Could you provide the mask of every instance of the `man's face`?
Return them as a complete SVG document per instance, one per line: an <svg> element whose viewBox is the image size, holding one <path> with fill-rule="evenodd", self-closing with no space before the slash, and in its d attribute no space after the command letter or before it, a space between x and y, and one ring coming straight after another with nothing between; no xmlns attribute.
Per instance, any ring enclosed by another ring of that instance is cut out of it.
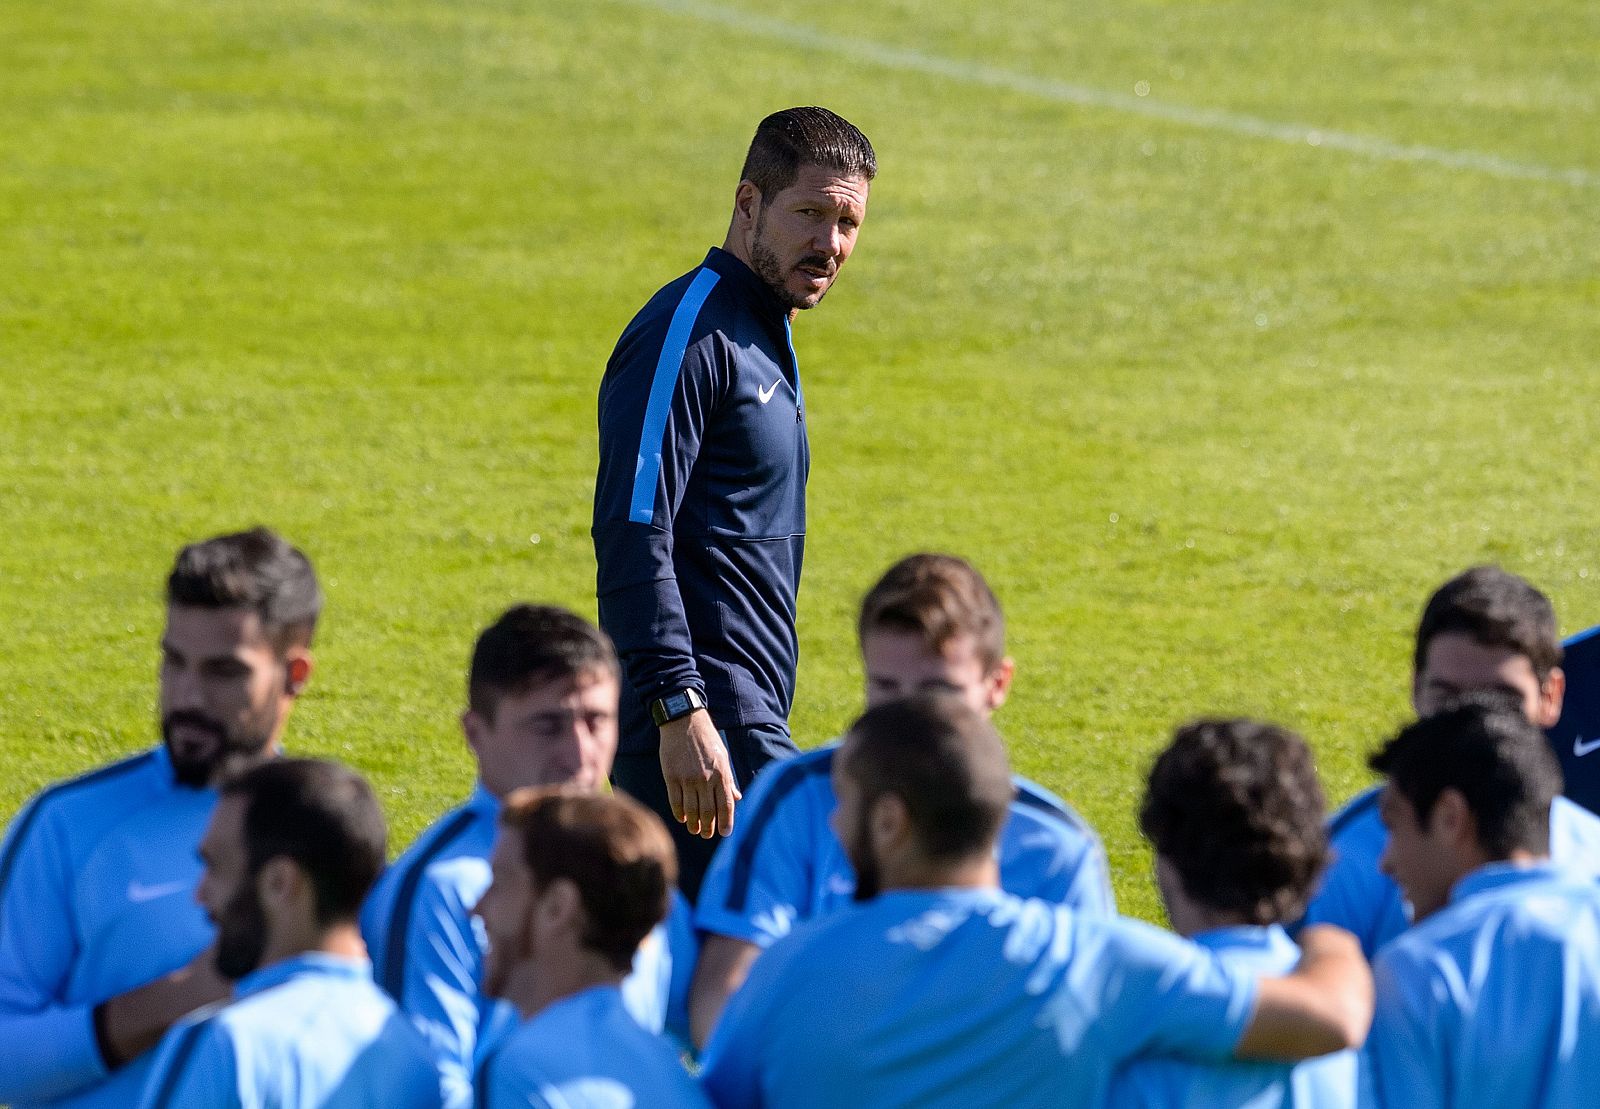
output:
<svg viewBox="0 0 1600 1109"><path fill-rule="evenodd" d="M1516 700L1530 721L1544 728L1552 727L1560 717L1564 679L1557 668L1541 684L1528 657L1509 647L1482 645L1465 633L1449 632L1433 637L1424 651L1424 663L1413 679L1413 706L1419 717L1428 716L1462 694L1478 692L1501 692Z"/></svg>
<svg viewBox="0 0 1600 1109"><path fill-rule="evenodd" d="M861 177L847 176L813 165L803 165L791 185L770 198L757 195L758 210L748 243L749 263L784 304L793 309L810 309L820 302L854 248L858 230L865 217L870 182ZM741 186L741 200L746 199L743 190L754 186Z"/></svg>
<svg viewBox="0 0 1600 1109"><path fill-rule="evenodd" d="M862 792L855 778L846 771L849 740L835 756L832 766L832 783L836 799L836 807L830 815L830 823L856 873L856 882L853 896L856 901L868 901L880 894L882 885L881 870L872 845L866 808L862 801Z"/></svg>
<svg viewBox="0 0 1600 1109"><path fill-rule="evenodd" d="M532 919L534 896L532 876L521 856L521 847L518 834L501 829L497 834L491 855L492 881L473 911L483 922L489 943L484 969L483 989L491 996L503 997L514 967L533 956L533 926Z"/></svg>
<svg viewBox="0 0 1600 1109"><path fill-rule="evenodd" d="M245 801L231 795L219 801L198 850L205 869L197 891L197 899L217 929L216 958L218 973L235 982L258 969L267 946L269 926L257 889L256 876L249 871L243 825Z"/></svg>
<svg viewBox="0 0 1600 1109"><path fill-rule="evenodd" d="M266 635L258 615L248 608L213 609L169 604L161 645L160 706L162 736L180 783L202 787L232 763L249 761L268 752L276 738L293 697L288 674L289 664Z"/></svg>
<svg viewBox="0 0 1600 1109"><path fill-rule="evenodd" d="M988 669L978 654L974 637L960 634L944 644L942 651L931 650L919 633L886 628L868 630L861 643L866 683L866 701L868 709L924 692L946 692L958 695L971 707L986 717L1004 702L1013 672L1009 658Z"/></svg>
<svg viewBox="0 0 1600 1109"><path fill-rule="evenodd" d="M610 774L618 743L618 680L609 671L599 670L543 681L520 693L504 694L497 699L492 718L469 710L462 721L479 764L480 776L490 793L500 798L521 787L567 785L590 791L597 791Z"/></svg>
<svg viewBox="0 0 1600 1109"><path fill-rule="evenodd" d="M1460 876L1454 865L1455 851L1440 828L1440 811L1437 804L1426 827L1419 821L1416 810L1409 800L1392 787L1385 786L1379 798L1379 815L1388 833L1388 841L1379 863L1381 871L1395 881L1411 906L1413 922L1420 921L1446 905L1451 888Z"/></svg>

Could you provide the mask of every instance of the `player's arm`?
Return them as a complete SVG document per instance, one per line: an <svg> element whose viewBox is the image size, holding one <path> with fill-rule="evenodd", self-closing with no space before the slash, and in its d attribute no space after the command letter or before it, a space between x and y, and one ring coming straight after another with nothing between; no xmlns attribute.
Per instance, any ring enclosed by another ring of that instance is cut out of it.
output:
<svg viewBox="0 0 1600 1109"><path fill-rule="evenodd" d="M712 335L686 345L687 335L674 335L675 321L665 334L651 327L626 335L613 356L599 398L599 458L593 527L600 622L613 640L632 688L646 703L687 688L705 696L673 563L673 526L708 423L727 378ZM736 789L726 749L708 710L697 710L662 727L660 750L665 784L674 815L694 833L709 837L732 829Z"/></svg>
<svg viewBox="0 0 1600 1109"><path fill-rule="evenodd" d="M1371 971L1354 936L1330 925L1309 926L1299 935L1303 956L1295 970L1286 976L1261 980L1254 1012L1234 1051L1240 1059L1294 1060L1360 1047L1373 1020L1374 989Z"/></svg>
<svg viewBox="0 0 1600 1109"><path fill-rule="evenodd" d="M726 935L710 934L703 941L693 980L690 1002L691 1034L696 1048L705 1048L728 1002L744 983L762 948L755 943Z"/></svg>
<svg viewBox="0 0 1600 1109"><path fill-rule="evenodd" d="M226 995L227 986L205 968L195 973L178 972L99 1006L62 1001L79 951L72 922L72 868L51 811L29 808L18 816L0 850L0 1060L0 1103L39 1102L63 1097L103 1080L113 1069L155 1044L170 1025L190 1010ZM108 1006L112 1011L109 1024L103 1014Z"/></svg>
<svg viewBox="0 0 1600 1109"><path fill-rule="evenodd" d="M140 1109L214 1109L240 1103L236 1054L225 1030L214 1018L176 1026L162 1043L139 1102Z"/></svg>

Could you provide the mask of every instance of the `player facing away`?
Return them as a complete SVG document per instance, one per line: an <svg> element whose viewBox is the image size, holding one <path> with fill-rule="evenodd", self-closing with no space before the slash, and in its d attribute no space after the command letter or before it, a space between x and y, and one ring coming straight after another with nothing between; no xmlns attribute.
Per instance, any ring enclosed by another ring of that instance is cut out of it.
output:
<svg viewBox="0 0 1600 1109"><path fill-rule="evenodd" d="M362 925L379 981L421 1031L437 1058L446 1109L461 1109L472 1104L474 1058L487 1041L516 1021L510 1007L482 994L480 984L487 939L471 911L491 882L490 854L502 800L519 787L562 785L593 793L604 785L617 747L618 664L609 638L579 616L558 607L521 604L509 608L477 638L469 666L467 707L460 720L478 768L479 781L467 801L438 820L388 869L362 911ZM630 1009L645 1026L659 1032L666 1022L675 973L684 1009L695 944L687 904L675 899L672 920L648 935L623 992Z"/></svg>
<svg viewBox="0 0 1600 1109"><path fill-rule="evenodd" d="M733 828L735 801L763 765L796 754L788 729L798 661L797 600L807 526L805 494L810 465L805 402L790 321L819 304L854 251L878 161L862 131L826 108L811 106L776 111L758 124L741 170L726 239L695 269L661 288L626 327L608 362L598 396L599 452L593 519L599 622L617 644L624 670L621 744L612 781L664 817L678 842L681 886L693 901L717 837Z"/></svg>
<svg viewBox="0 0 1600 1109"><path fill-rule="evenodd" d="M1389 836L1382 867L1399 882L1416 914L1417 924L1380 951L1375 966L1378 1006L1369 1048L1381 1103L1413 1109L1432 1107L1548 1109L1593 1104L1600 1085L1600 890L1589 873L1575 873L1550 860L1550 810L1562 784L1558 765L1540 730L1493 698L1474 698L1408 726L1370 760L1387 777L1379 805Z"/></svg>
<svg viewBox="0 0 1600 1109"><path fill-rule="evenodd" d="M385 861L385 824L376 796L360 775L338 764L312 759L276 759L226 783L199 850L206 869L197 896L217 928L216 966L235 986L234 1000L194 1014L168 1032L146 1083L142 1109L438 1109L440 1097L436 1072L422 1038L374 982L357 921L358 909Z"/></svg>
<svg viewBox="0 0 1600 1109"><path fill-rule="evenodd" d="M744 805L741 823L715 856L696 909L696 922L705 939L690 1001L695 1039L703 1046L723 1008L760 952L799 923L850 903L856 880L848 856L828 822L835 804L831 772L838 744L829 744L769 770L757 781ZM1005 702L1016 667L1005 651L1003 613L986 580L966 561L944 554L915 554L893 565L863 598L858 624L869 708L922 691L951 691L986 718ZM1035 784L1018 777L999 843L1002 888L1102 915L1114 911L1106 857L1096 834L1067 804Z"/></svg>
<svg viewBox="0 0 1600 1109"><path fill-rule="evenodd" d="M672 841L661 820L628 797L548 789L516 791L504 804L492 857L493 881L477 909L490 939L484 989L514 1005L525 1022L484 1053L477 1079L479 1109L705 1109L706 1101L666 1040L642 1028L628 1011L620 988L641 943L664 919L674 891L676 864Z"/></svg>
<svg viewBox="0 0 1600 1109"><path fill-rule="evenodd" d="M1301 953L1282 926L1300 916L1327 858L1324 800L1311 753L1300 737L1276 725L1241 719L1196 721L1179 729L1151 769L1140 813L1140 828L1154 847L1156 879L1173 928L1232 966L1267 974L1287 972L1298 962ZM1127 1067L1118 1078L1109 1103L1124 1109L1180 1109L1185 1106L1250 1106L1256 1109L1349 1109L1357 1103L1360 1067L1357 1053L1348 1051L1295 1064L1234 1062L1205 1065L1173 1059L1142 1059Z"/></svg>
<svg viewBox="0 0 1600 1109"><path fill-rule="evenodd" d="M0 846L0 1102L21 1109L36 1106L125 1108L136 1101L151 1060L150 1050L179 1017L230 993L208 950L214 930L192 896L202 870L195 851L217 800L220 776L276 754L292 707L312 672L310 645L323 600L311 564L301 552L265 528L189 544L179 552L166 583L166 619L160 643L160 747L45 789L21 809Z"/></svg>
<svg viewBox="0 0 1600 1109"><path fill-rule="evenodd" d="M850 729L834 761L837 830L855 866L857 904L804 925L763 953L720 1021L705 1055L703 1084L718 1106L872 1105L876 1107L1099 1106L1118 1064L1144 1054L1175 1054L1203 1061L1240 1057L1295 1058L1350 1048L1362 1040L1371 1016L1371 977L1352 937L1335 929L1307 930L1300 967L1286 978L1264 978L1179 937L1127 919L1091 915L1001 891L995 850L1014 792L1003 744L986 719L955 696L926 694L871 709Z"/></svg>
<svg viewBox="0 0 1600 1109"><path fill-rule="evenodd" d="M1531 723L1547 729L1560 717L1564 685L1555 613L1549 600L1525 580L1494 566L1480 566L1463 572L1440 587L1426 604L1416 635L1411 693L1414 710L1423 717L1464 692L1495 691L1515 702ZM1408 926L1409 920L1399 887L1377 865L1388 838L1377 811L1382 789L1375 787L1349 801L1331 822L1333 860L1304 920L1309 923L1331 923L1355 933L1369 958ZM1550 808L1550 852L1556 862L1600 874L1600 817L1559 796Z"/></svg>

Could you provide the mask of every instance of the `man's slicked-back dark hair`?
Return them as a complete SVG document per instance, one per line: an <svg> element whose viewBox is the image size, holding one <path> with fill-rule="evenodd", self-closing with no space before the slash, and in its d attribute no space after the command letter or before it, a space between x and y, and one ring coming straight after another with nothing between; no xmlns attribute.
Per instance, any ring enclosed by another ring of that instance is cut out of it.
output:
<svg viewBox="0 0 1600 1109"><path fill-rule="evenodd" d="M358 773L340 764L316 759L272 758L225 782L220 795L244 800L243 839L249 872L253 875L274 858L285 857L299 865L309 878L315 892L318 925L354 921L385 863L386 831L382 810L370 786Z"/></svg>
<svg viewBox="0 0 1600 1109"><path fill-rule="evenodd" d="M1524 579L1490 564L1468 569L1442 585L1427 602L1417 629L1414 662L1416 673L1422 673L1431 641L1441 634L1463 634L1481 646L1509 648L1528 658L1541 684L1562 661L1563 654L1554 609L1548 597Z"/></svg>
<svg viewBox="0 0 1600 1109"><path fill-rule="evenodd" d="M592 794L561 787L517 789L507 798L499 823L520 837L521 856L540 891L561 878L571 882L577 889L587 920L581 943L605 957L616 970L628 971L640 942L666 917L677 876L676 855L671 838L659 817L625 795Z"/></svg>
<svg viewBox="0 0 1600 1109"><path fill-rule="evenodd" d="M810 165L833 171L845 177L858 177L870 181L875 177L877 166L875 152L865 135L852 124L827 109L813 106L788 108L770 115L761 121L749 148L741 173L741 179L750 181L760 190L763 206L795 182L802 166Z"/></svg>
<svg viewBox="0 0 1600 1109"><path fill-rule="evenodd" d="M863 642L872 631L884 629L918 634L930 652L941 653L956 636L970 635L987 673L1002 661L1005 654L1005 625L1000 603L982 575L966 561L949 554L921 553L908 556L892 566L864 597L858 620L858 638Z"/></svg>
<svg viewBox="0 0 1600 1109"><path fill-rule="evenodd" d="M323 596L309 558L271 529L259 526L246 531L222 535L186 546L179 552L167 582L166 598L169 604L213 609L247 608L257 613L266 632L280 647L309 645L323 605Z"/></svg>
<svg viewBox="0 0 1600 1109"><path fill-rule="evenodd" d="M1549 852L1549 808L1564 786L1560 767L1541 729L1526 719L1515 700L1494 692L1465 695L1435 713L1404 728L1369 760L1371 768L1387 777L1389 786L1410 802L1419 823L1427 823L1443 790L1458 790L1476 820L1478 845L1494 860L1506 859L1518 848L1542 855Z"/></svg>
<svg viewBox="0 0 1600 1109"><path fill-rule="evenodd" d="M598 671L617 678L621 672L613 644L605 633L574 613L556 606L519 604L508 609L477 639L470 664L468 683L469 708L492 721L500 697L519 694L540 683Z"/></svg>
<svg viewBox="0 0 1600 1109"><path fill-rule="evenodd" d="M1205 907L1241 916L1248 923L1262 925L1292 921L1301 917L1330 854L1324 822L1325 802L1310 750L1298 735L1273 724L1244 719L1198 720L1181 727L1152 766L1140 812L1141 831L1175 870L1188 896Z"/></svg>
<svg viewBox="0 0 1600 1109"><path fill-rule="evenodd" d="M862 811L885 795L896 795L906 807L920 851L930 860L949 862L977 857L992 851L1015 795L1004 744L990 723L957 696L949 693L925 693L870 709L851 726L841 751L842 769L860 788Z"/></svg>

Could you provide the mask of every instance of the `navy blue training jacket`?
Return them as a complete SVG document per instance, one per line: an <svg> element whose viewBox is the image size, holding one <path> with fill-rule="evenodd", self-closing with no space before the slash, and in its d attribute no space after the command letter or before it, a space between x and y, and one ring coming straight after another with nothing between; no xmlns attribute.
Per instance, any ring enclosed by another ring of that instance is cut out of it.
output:
<svg viewBox="0 0 1600 1109"><path fill-rule="evenodd" d="M661 289L626 327L609 361L599 392L599 459L593 523L600 623L616 643L623 666L622 751L651 750L659 738L645 708L651 700L683 687L700 690L718 727L785 723L792 705L798 649L795 619L805 533L805 486L810 464L802 395L785 307L760 278L734 256L713 248L701 266Z"/></svg>

